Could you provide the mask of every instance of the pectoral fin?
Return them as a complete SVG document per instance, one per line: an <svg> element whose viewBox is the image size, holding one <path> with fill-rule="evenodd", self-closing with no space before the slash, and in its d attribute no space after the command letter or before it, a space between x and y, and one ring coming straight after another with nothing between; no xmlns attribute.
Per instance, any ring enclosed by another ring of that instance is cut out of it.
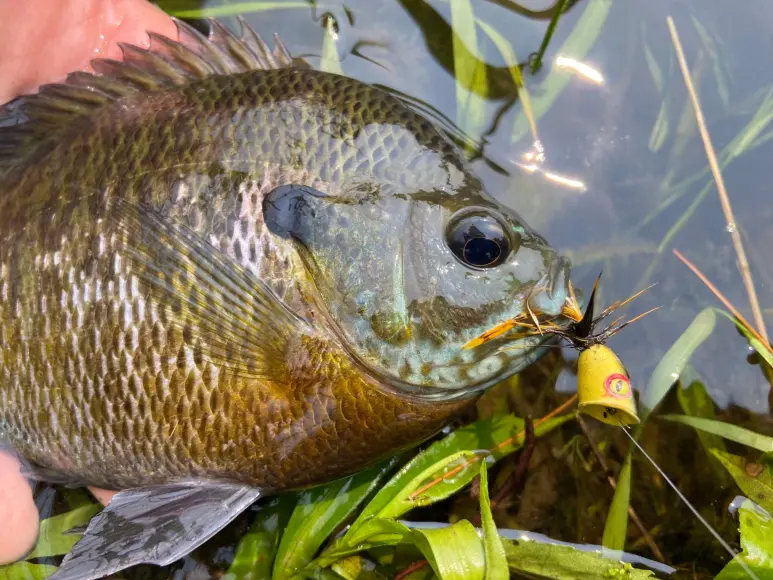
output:
<svg viewBox="0 0 773 580"><path fill-rule="evenodd" d="M170 564L189 553L219 531L250 505L260 497L260 490L251 487L220 483L193 481L124 490L115 495L107 507L91 520L82 538L65 557L59 568L49 580L95 580L138 564L149 563L161 566Z"/></svg>

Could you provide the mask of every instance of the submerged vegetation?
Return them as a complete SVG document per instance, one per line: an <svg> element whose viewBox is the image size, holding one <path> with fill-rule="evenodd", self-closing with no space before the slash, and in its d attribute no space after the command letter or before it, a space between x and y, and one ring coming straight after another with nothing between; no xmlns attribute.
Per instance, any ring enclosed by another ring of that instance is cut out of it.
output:
<svg viewBox="0 0 773 580"><path fill-rule="evenodd" d="M773 426L768 408L754 412L713 399L709 368L703 369L694 356L726 321L747 340L749 365L727 346L722 364L753 366L753 374L773 383L773 354L762 319L771 314L770 257L749 246L750 259L739 260L746 281L722 273L722 283L747 290L754 324L747 322L730 299L718 294L723 310L692 281L676 290L706 297L692 302L691 320L676 315L674 337L640 349L642 357L661 352L649 375L635 367L641 423L628 432L577 414L575 399L559 379L576 375L576 361L557 348L529 370L493 388L479 400L474 413L418 451L412 450L356 475L321 487L262 500L207 544L168 570L137 567L122 577L171 577L173 570L209 569L218 578L440 579L559 578L773 578ZM560 98L574 77L594 74L583 62L605 29L615 8L609 0L557 1L551 9L536 14L508 0L494 3L535 18L544 37L532 54L520 54L512 39L519 31L505 30L483 16L492 14L469 0L446 0L431 4L406 0L401 6L418 25L447 17L445 38L439 28L423 29L429 51L455 79L454 123L430 105L423 105L464 144L470 158L498 175L510 173L492 152L492 139L505 132L507 144L531 144L516 165L540 185L582 191L586 184L562 174L548 163L540 124L559 109ZM668 258L692 277L682 260L717 292L697 267L674 248L688 241L680 236L703 204L715 202L719 174L773 138L773 83L739 98L725 46L697 13L677 17L675 29L690 28L693 82L709 77L720 104L742 128L732 137L725 126L714 169L703 154L695 103L687 95L673 43L654 51L655 39L667 39L666 12L648 20L634 41L641 56L640 83L653 85L648 151L668 155L670 165L634 228L610 232L601 249L575 249L570 253L581 272L602 266L613 288L620 255L639 255L639 278L626 281L638 289L673 275L662 268ZM67 530L85 524L99 509L84 490L39 491L39 504L46 513L37 547L24 561L0 569L0 579L45 578L78 538ZM282 12L289 21L310 9L323 26L318 65L324 70L347 74L347 62L338 52L340 16L351 18L351 9L312 2L215 2L202 5L186 0L162 0L157 3L172 14L189 19ZM758 306L748 262L762 270L768 291ZM668 297L676 286L669 284L653 300L663 300L663 311L685 306ZM728 232L738 232L744 219L727 218L733 195L723 199ZM637 234L656 223L662 240L643 244ZM731 268L736 255L729 251L712 266L714 274ZM378 44L361 42L350 53L357 57ZM480 57L484 45L502 67L495 67ZM552 191L532 205L567 199ZM635 325L625 332L654 340ZM362 57L373 68L384 68L375 57ZM567 57L562 66L547 64L556 55ZM763 240L773 241L771 219ZM667 483L672 479L685 501ZM650 330L662 321L650 319ZM492 114L489 100L499 104Z"/></svg>

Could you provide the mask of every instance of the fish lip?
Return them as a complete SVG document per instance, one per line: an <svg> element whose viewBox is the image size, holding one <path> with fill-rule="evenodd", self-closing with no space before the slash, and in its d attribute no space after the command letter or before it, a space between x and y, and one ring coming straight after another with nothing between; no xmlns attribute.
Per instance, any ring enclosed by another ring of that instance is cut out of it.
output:
<svg viewBox="0 0 773 580"><path fill-rule="evenodd" d="M570 272L571 264L568 258L561 256L557 256L556 260L551 264L547 276L549 282L547 294L557 305L557 310L556 314L560 314L568 296L568 287L570 279Z"/></svg>

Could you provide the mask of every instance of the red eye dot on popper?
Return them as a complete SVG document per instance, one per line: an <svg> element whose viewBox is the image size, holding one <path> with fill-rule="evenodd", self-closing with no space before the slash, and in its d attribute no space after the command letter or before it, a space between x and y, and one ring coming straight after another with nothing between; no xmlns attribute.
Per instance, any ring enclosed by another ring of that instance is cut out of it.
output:
<svg viewBox="0 0 773 580"><path fill-rule="evenodd" d="M632 395L632 390L628 377L620 373L616 373L608 376L605 381L605 391L611 396L617 398L630 398Z"/></svg>

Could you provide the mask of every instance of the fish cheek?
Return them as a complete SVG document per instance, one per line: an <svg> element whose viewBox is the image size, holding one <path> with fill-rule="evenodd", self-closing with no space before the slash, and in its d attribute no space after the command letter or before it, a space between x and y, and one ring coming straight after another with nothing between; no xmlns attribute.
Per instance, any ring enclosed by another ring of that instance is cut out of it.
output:
<svg viewBox="0 0 773 580"><path fill-rule="evenodd" d="M269 230L275 235L292 239L331 317L350 345L363 356L375 363L392 367L399 366L396 351L407 345L415 338L406 302L405 241L408 237L410 201L394 196L382 196L373 191L366 195L341 198L327 195L308 187L290 185L277 188L264 201L264 219Z"/></svg>

